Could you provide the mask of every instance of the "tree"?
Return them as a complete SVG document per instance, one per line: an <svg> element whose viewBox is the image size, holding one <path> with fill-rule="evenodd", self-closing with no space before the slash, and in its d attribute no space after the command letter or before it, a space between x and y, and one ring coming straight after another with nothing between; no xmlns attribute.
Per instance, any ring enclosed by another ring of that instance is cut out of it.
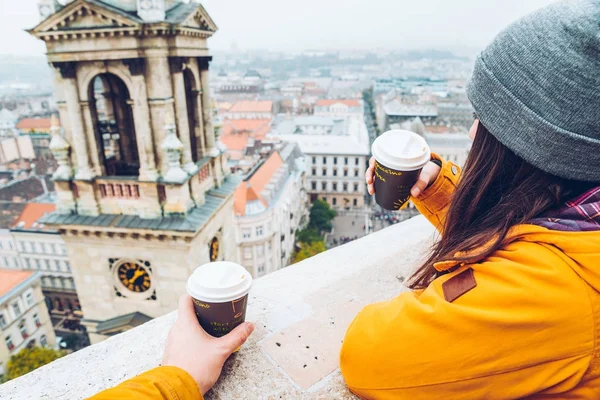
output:
<svg viewBox="0 0 600 400"><path fill-rule="evenodd" d="M307 228L297 232L296 239L296 241L300 243L311 244L314 242L318 241L322 241L323 239L322 237L316 229L312 228Z"/></svg>
<svg viewBox="0 0 600 400"><path fill-rule="evenodd" d="M305 244L307 243L302 244L301 250L295 255L294 263L296 263L309 258L313 256L322 252L326 251L325 243L321 240L322 241L317 241L310 244Z"/></svg>
<svg viewBox="0 0 600 400"><path fill-rule="evenodd" d="M310 215L309 228L316 229L319 233L331 231L332 227L331 221L335 218L337 214L335 210L332 210L327 202L320 200L316 200L313 204L310 211Z"/></svg>
<svg viewBox="0 0 600 400"><path fill-rule="evenodd" d="M64 352L46 348L34 347L32 348L25 348L15 355L11 357L7 365L7 380L15 379L55 360L64 356Z"/></svg>

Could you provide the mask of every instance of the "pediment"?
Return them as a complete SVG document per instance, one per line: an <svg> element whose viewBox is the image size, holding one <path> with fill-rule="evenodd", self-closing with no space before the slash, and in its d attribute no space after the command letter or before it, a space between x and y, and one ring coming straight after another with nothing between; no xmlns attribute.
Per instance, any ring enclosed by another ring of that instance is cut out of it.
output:
<svg viewBox="0 0 600 400"><path fill-rule="evenodd" d="M179 25L186 27L198 29L206 31L215 32L217 31L217 26L208 14L204 8L205 7L200 6L200 7Z"/></svg>
<svg viewBox="0 0 600 400"><path fill-rule="evenodd" d="M139 24L135 21L125 16L97 5L82 0L78 0L52 15L30 31L32 34L41 34L49 32L67 31L74 30L88 30L112 28L118 28L137 27Z"/></svg>

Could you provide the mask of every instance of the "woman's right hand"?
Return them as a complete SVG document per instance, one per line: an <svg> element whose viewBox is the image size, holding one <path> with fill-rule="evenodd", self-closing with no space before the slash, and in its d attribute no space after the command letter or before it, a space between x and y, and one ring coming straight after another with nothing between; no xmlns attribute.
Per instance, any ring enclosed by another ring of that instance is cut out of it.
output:
<svg viewBox="0 0 600 400"><path fill-rule="evenodd" d="M414 198L418 198L425 189L436 180L441 170L440 166L430 161L422 170L418 180L412 188L411 190L411 194ZM365 175L366 182L368 186L368 192L371 196L375 193L374 182L374 175L375 161L374 157L371 157L368 168Z"/></svg>

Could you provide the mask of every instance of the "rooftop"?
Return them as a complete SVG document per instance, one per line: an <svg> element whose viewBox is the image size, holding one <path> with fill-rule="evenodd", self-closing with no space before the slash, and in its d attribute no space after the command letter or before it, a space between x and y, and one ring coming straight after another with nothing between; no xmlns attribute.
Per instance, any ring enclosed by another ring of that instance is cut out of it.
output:
<svg viewBox="0 0 600 400"><path fill-rule="evenodd" d="M26 206L26 204L22 203L13 203L9 202L7 203L0 203L0 229L8 229L14 225Z"/></svg>
<svg viewBox="0 0 600 400"><path fill-rule="evenodd" d="M38 129L41 130L49 130L51 127L51 118L27 118L18 122L16 126L17 129L28 130L34 130Z"/></svg>
<svg viewBox="0 0 600 400"><path fill-rule="evenodd" d="M436 106L430 105L410 104L406 104L402 103L396 99L384 105L384 109L387 115L393 116L420 117L437 117L438 114Z"/></svg>
<svg viewBox="0 0 600 400"><path fill-rule="evenodd" d="M264 190L266 185L270 182L274 175L280 168L284 162L278 151L274 151L262 164L255 169L249 178L244 181L236 190L234 197L234 211L235 215L243 216L253 209L257 209L262 211L268 207L268 202L263 196L261 192Z"/></svg>
<svg viewBox="0 0 600 400"><path fill-rule="evenodd" d="M339 370L339 352L345 331L359 310L367 304L389 299L407 290L401 283L419 263L432 242L434 228L420 216L318 255L254 281L249 301L247 319L255 323L256 329L248 341L225 365L222 377L205 399L240 399L253 398L276 399L356 399L346 388ZM0 398L10 400L30 398L67 399L85 398L159 365L162 357L166 336L176 317L176 313L171 313L126 332L62 358L31 373L0 386ZM390 248L388 243L397 243Z"/></svg>
<svg viewBox="0 0 600 400"><path fill-rule="evenodd" d="M261 113L268 113L272 112L273 106L273 102L269 100L270 101L250 101L246 100L236 102L228 111L231 113L248 113L252 112Z"/></svg>
<svg viewBox="0 0 600 400"><path fill-rule="evenodd" d="M56 204L34 203L27 203L21 214L14 222L13 228L25 230L48 230L47 226L37 223L42 217L55 211L56 209Z"/></svg>
<svg viewBox="0 0 600 400"><path fill-rule="evenodd" d="M25 271L5 269L0 269L0 304L7 298L12 297L12 292L16 292L20 289L22 284L26 283L30 277L34 276L37 272L29 271Z"/></svg>
<svg viewBox="0 0 600 400"><path fill-rule="evenodd" d="M0 187L0 202L9 202L22 203L30 201L44 194L44 188L39 178L32 176L24 179L11 181L6 185ZM49 191L53 191L53 183L49 176L43 178L45 181Z"/></svg>
<svg viewBox="0 0 600 400"><path fill-rule="evenodd" d="M319 107L328 107L334 104L343 104L349 107L359 107L361 106L359 100L355 99L349 99L345 100L337 99L321 99L316 102L316 106Z"/></svg>

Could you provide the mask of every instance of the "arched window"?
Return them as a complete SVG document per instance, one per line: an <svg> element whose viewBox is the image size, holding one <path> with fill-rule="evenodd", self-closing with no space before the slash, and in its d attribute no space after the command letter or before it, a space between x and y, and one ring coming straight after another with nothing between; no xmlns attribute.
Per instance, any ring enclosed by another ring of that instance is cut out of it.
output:
<svg viewBox="0 0 600 400"><path fill-rule="evenodd" d="M198 137L197 138L196 128L199 124L197 87L195 78L193 74L189 69L185 69L183 74L185 87L187 111L188 122L190 131L189 131L192 157L193 162L197 162L199 160L201 152L201 143ZM179 134L188 134L183 132Z"/></svg>
<svg viewBox="0 0 600 400"><path fill-rule="evenodd" d="M104 167L104 176L138 176L140 167L133 116L131 108L129 91L121 79L111 74L102 74L95 77L90 84L89 93L90 104L100 159Z"/></svg>

